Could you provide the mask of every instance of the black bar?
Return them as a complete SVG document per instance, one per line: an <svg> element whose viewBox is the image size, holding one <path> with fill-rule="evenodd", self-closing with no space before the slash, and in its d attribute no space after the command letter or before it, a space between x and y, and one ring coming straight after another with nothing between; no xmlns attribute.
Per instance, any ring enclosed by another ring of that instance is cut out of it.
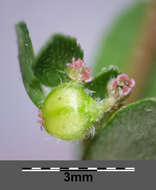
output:
<svg viewBox="0 0 156 190"><path fill-rule="evenodd" d="M64 172L74 172L72 171L77 172L85 172L83 171L88 172L97 172L97 170L68 170L70 169L67 170L63 169L62 171L62 169L59 171Z"/></svg>
<svg viewBox="0 0 156 190"><path fill-rule="evenodd" d="M50 168L46 167L42 167L41 170L50 170Z"/></svg>
<svg viewBox="0 0 156 190"><path fill-rule="evenodd" d="M85 167L80 167L77 169L82 170L87 170L89 168Z"/></svg>
<svg viewBox="0 0 156 190"><path fill-rule="evenodd" d="M123 167L116 167L116 170L125 170L125 168Z"/></svg>

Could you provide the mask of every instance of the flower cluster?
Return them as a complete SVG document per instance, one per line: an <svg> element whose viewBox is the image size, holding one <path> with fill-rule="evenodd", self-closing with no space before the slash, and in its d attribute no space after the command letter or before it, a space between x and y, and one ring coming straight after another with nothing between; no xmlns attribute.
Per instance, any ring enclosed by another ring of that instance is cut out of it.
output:
<svg viewBox="0 0 156 190"><path fill-rule="evenodd" d="M77 80L83 82L88 82L92 80L91 74L89 73L91 73L91 69L89 67L85 67L85 65L84 61L80 59L80 58L76 60L75 58L72 58L72 63L68 63L67 65L69 69L68 72L69 77L74 80Z"/></svg>
<svg viewBox="0 0 156 190"><path fill-rule="evenodd" d="M114 97L116 99L121 99L127 96L131 93L132 89L135 85L135 82L133 78L129 78L128 75L124 74L121 74L117 76L117 78L111 80L108 85L108 91L109 95Z"/></svg>

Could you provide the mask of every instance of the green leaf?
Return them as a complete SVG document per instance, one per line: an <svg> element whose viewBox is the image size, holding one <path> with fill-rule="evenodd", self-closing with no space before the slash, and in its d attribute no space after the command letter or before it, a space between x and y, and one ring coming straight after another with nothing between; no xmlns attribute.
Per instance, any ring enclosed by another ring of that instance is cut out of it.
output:
<svg viewBox="0 0 156 190"><path fill-rule="evenodd" d="M18 39L19 53L19 57L20 67L24 84L26 90L29 96L33 102L37 107L40 107L44 99L44 93L38 80L34 75L32 68L34 61L35 58L34 55L32 44L27 27L25 23L23 22L21 22L16 25L16 30Z"/></svg>
<svg viewBox="0 0 156 190"><path fill-rule="evenodd" d="M107 93L107 85L110 80L110 79L115 78L116 78L116 77L119 73L119 72L118 68L111 66L112 67L108 67L108 69L106 69L100 72L92 81L85 84L85 88L89 89L89 90L94 92L90 94L92 95L91 96L95 98L99 98L101 99L105 98L105 97Z"/></svg>
<svg viewBox="0 0 156 190"><path fill-rule="evenodd" d="M36 62L34 68L35 75L37 76L44 85L53 87L58 85L63 81L68 81L69 79L65 71L66 71L66 64L70 62L71 62L73 57L83 59L83 52L81 48L77 43L76 39L68 36L65 36L61 34L57 34L53 36L52 36L39 53L38 58L37 56Z"/></svg>
<svg viewBox="0 0 156 190"><path fill-rule="evenodd" d="M84 160L151 160L156 159L156 99L148 98L150 99L145 99L129 105L120 109L111 117L107 123L103 125L92 141L89 144L84 155Z"/></svg>
<svg viewBox="0 0 156 190"><path fill-rule="evenodd" d="M112 26L109 30L109 32L106 37L104 35L104 39L103 39L97 52L98 52L97 56L96 57L96 64L92 66L95 68L93 70L95 75L100 71L102 67L107 67L110 65L114 65L118 66L122 73L128 70L129 62L133 53L134 49L136 46L138 42L139 37L142 31L142 29L148 8L148 3L146 2L138 2L140 3L136 3L131 7L123 11L123 12L112 25Z"/></svg>

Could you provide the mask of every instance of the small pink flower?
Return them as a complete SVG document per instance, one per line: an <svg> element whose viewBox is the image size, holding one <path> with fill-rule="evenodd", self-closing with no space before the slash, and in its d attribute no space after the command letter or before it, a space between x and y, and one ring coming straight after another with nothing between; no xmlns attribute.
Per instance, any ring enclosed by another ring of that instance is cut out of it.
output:
<svg viewBox="0 0 156 190"><path fill-rule="evenodd" d="M129 78L127 74L120 74L119 76L118 74L117 80L120 81L125 81L123 82L127 83L127 85L131 88L133 88L135 86L135 82L134 79L130 78Z"/></svg>
<svg viewBox="0 0 156 190"><path fill-rule="evenodd" d="M72 58L72 63L68 63L67 66L72 67L73 70L80 70L84 65L84 61L80 59L80 58L76 60L75 58Z"/></svg>
<svg viewBox="0 0 156 190"><path fill-rule="evenodd" d="M88 82L92 80L92 76L91 78L90 73L86 72L82 72L81 75L81 81Z"/></svg>
<svg viewBox="0 0 156 190"><path fill-rule="evenodd" d="M68 71L68 74L71 79L80 81L84 82L88 82L92 80L92 78L90 74L91 70L89 67L85 67L84 65L85 65L84 61L80 59L80 58L76 60L75 58L72 58L72 63L68 63L67 66L72 68Z"/></svg>
<svg viewBox="0 0 156 190"><path fill-rule="evenodd" d="M120 99L125 97L126 96L127 96L131 93L132 89L135 85L135 83L134 79L130 78L129 78L127 74L121 74L119 75L118 75L116 79L112 79L108 85L108 90L109 94L113 96L117 99Z"/></svg>

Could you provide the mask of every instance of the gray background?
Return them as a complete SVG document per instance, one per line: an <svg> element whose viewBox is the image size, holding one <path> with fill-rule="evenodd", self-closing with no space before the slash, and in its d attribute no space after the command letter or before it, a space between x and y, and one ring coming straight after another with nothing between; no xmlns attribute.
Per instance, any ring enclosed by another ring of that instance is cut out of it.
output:
<svg viewBox="0 0 156 190"><path fill-rule="evenodd" d="M60 141L55 138L48 135L45 131L41 131L38 123L37 122L37 110L28 97L23 86L19 69L17 54L17 46L14 25L19 21L23 20L27 22L35 51L36 53L39 49L52 33L61 32L76 37L84 50L85 54L85 60L89 65L101 36L113 19L120 11L125 6L130 3L134 2L134 0L83 0L25 0L0 0L0 66L1 64L0 73L0 136L0 159L17 159L15 160L24 159L52 159L59 160L78 159L80 154L77 150L79 142L70 142Z"/></svg>
<svg viewBox="0 0 156 190"><path fill-rule="evenodd" d="M29 190L35 189L40 190L47 189L45 190L58 189L78 189L93 190L97 189L119 190L155 190L156 188L155 173L156 175L156 166L155 161L17 161L0 161L0 179L2 179L0 185L0 189L7 189L26 190L31 189ZM30 172L22 173L21 170L22 167L79 167L135 167L136 171L134 172L124 172L126 173L120 172L70 172L70 174L78 175L83 174L93 174L93 182L64 182L64 172Z"/></svg>

